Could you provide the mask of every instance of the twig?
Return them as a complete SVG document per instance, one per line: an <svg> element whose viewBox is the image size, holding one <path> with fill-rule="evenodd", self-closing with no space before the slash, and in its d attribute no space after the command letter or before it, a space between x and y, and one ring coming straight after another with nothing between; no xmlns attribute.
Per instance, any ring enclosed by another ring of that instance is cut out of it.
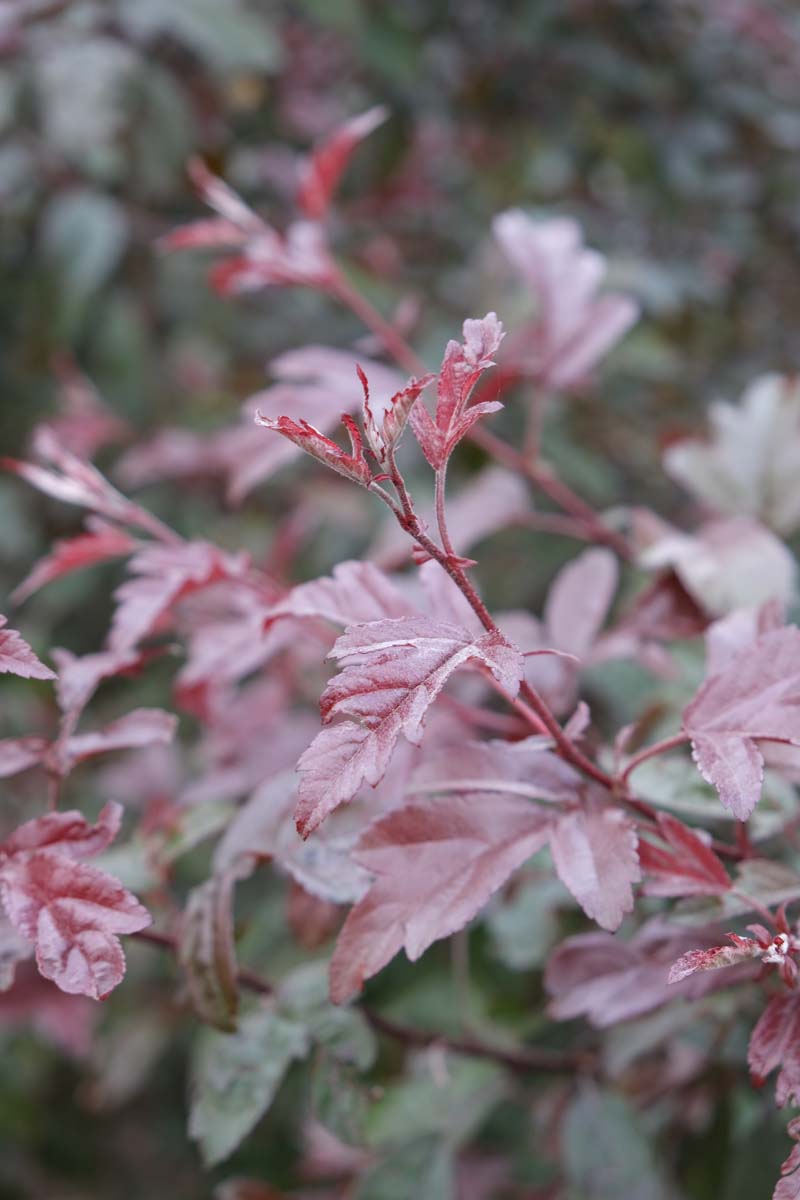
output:
<svg viewBox="0 0 800 1200"><path fill-rule="evenodd" d="M421 1046L440 1045L456 1053L498 1062L517 1072L548 1072L569 1073L596 1069L595 1056L586 1052L553 1051L537 1048L522 1048L517 1050L489 1044L474 1038L451 1036L398 1023L384 1016L370 1006L362 1004L358 1006L370 1025L378 1032L407 1046ZM275 989L272 984L257 973L247 968L238 968L237 981L243 988L261 995L274 995ZM176 941L172 935L158 930L146 929L132 935L137 939L176 956Z"/></svg>

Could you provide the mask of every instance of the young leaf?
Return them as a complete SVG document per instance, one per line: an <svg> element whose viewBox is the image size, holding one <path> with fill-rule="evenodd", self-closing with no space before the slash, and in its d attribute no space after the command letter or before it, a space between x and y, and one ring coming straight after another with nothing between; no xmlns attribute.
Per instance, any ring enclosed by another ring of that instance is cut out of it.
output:
<svg viewBox="0 0 800 1200"><path fill-rule="evenodd" d="M732 966L752 958L759 957L764 953L764 949L756 940L729 934L732 945L713 946L706 949L693 949L681 956L669 970L668 983L677 983L700 971L710 971Z"/></svg>
<svg viewBox="0 0 800 1200"><path fill-rule="evenodd" d="M612 931L618 928L625 914L633 909L632 884L641 880L635 827L621 809L598 803L568 813L555 821L550 840L552 857L558 875L576 898L588 916L596 920L601 927Z"/></svg>
<svg viewBox="0 0 800 1200"><path fill-rule="evenodd" d="M725 669L707 679L683 713L683 728L691 739L693 757L704 779L716 787L723 805L741 820L747 820L760 798L764 763L759 743L763 740L800 745L800 630L792 626L764 634L733 658Z"/></svg>
<svg viewBox="0 0 800 1200"><path fill-rule="evenodd" d="M666 813L657 813L658 831L669 849L662 848L642 838L639 842L639 864L649 877L641 890L647 895L664 896L719 895L730 889L731 881L720 859L699 835L676 818Z"/></svg>
<svg viewBox="0 0 800 1200"><path fill-rule="evenodd" d="M0 614L0 673L10 673L26 678L49 680L56 678L56 674L42 663L17 631L6 627L8 619Z"/></svg>
<svg viewBox="0 0 800 1200"><path fill-rule="evenodd" d="M43 586L77 570L131 553L137 545L130 535L116 527L102 523L90 531L75 537L56 542L51 552L39 561L25 579L17 586L10 598L14 604L20 604Z"/></svg>
<svg viewBox="0 0 800 1200"><path fill-rule="evenodd" d="M356 147L365 138L387 119L388 111L384 106L376 106L342 123L319 145L305 161L301 174L297 197L298 205L305 216L313 220L320 220L325 217L333 195Z"/></svg>
<svg viewBox="0 0 800 1200"><path fill-rule="evenodd" d="M341 419L350 437L352 453L348 454L303 418L298 423L285 415L274 419L257 410L255 417L256 424L279 433L311 456L345 477L364 486L369 486L371 473L364 457L360 435L354 421L346 414L342 414Z"/></svg>
<svg viewBox="0 0 800 1200"><path fill-rule="evenodd" d="M199 1145L205 1164L212 1167L228 1157L267 1111L291 1062L306 1055L309 1047L308 1034L303 1026L276 1015L272 1008L265 1005L243 1015L234 1034L203 1030L195 1045L192 1064L189 1134Z"/></svg>
<svg viewBox="0 0 800 1200"><path fill-rule="evenodd" d="M376 877L370 891L351 911L340 934L331 963L331 998L339 1004L359 991L363 983L389 962L402 946L413 962L434 942L465 926L516 868L545 844L549 833L548 819L528 803L514 797L476 795L399 809L372 825L363 835L354 858Z"/></svg>
<svg viewBox="0 0 800 1200"><path fill-rule="evenodd" d="M397 445L416 402L424 389L436 376L429 374L419 379L412 379L405 388L391 396L382 411L376 406L371 406L369 387L367 377L359 365L357 369L364 393L363 418L368 441L379 462L386 463L388 452Z"/></svg>
<svg viewBox="0 0 800 1200"><path fill-rule="evenodd" d="M480 666L492 673L509 693L516 694L524 665L518 651L498 633L486 633L474 638L466 630L418 616L352 626L335 643L330 655L344 664L342 672L329 682L321 701L322 719L326 725L339 714L355 718L324 729L297 763L302 778L298 791L297 822L300 833L306 837L338 805L351 799L363 782L375 785L383 777L401 732L413 745L420 742L425 714L454 671L463 666Z"/></svg>
<svg viewBox="0 0 800 1200"><path fill-rule="evenodd" d="M495 313L491 312L482 319L464 321L462 343L452 340L448 343L439 374L436 410L433 418L423 405L415 404L410 413L410 423L428 462L437 470L446 462L458 441L464 436L479 417L503 407L497 402L482 403L466 409L473 388L482 373L494 364L494 356L504 335L502 325Z"/></svg>

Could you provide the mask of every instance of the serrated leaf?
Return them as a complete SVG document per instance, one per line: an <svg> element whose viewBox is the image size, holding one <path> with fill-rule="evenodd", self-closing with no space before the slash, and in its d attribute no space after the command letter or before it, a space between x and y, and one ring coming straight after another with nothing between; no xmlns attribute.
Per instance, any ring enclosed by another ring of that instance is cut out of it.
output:
<svg viewBox="0 0 800 1200"><path fill-rule="evenodd" d="M271 1005L266 1004L242 1016L235 1034L204 1030L196 1041L192 1054L189 1134L198 1143L206 1166L213 1166L227 1158L254 1127L269 1107L291 1062L306 1055L309 1043L307 1032L303 1026L278 1016Z"/></svg>

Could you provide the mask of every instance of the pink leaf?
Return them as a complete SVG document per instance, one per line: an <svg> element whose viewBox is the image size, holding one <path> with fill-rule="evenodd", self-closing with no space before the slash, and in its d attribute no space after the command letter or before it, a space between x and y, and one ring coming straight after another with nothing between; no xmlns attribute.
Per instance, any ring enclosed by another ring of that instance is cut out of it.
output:
<svg viewBox="0 0 800 1200"><path fill-rule="evenodd" d="M422 391L436 377L429 374L419 379L412 379L404 389L393 394L382 411L375 405L371 406L368 380L362 369L357 367L364 392L364 425L369 443L380 463L386 463L388 452L394 448L399 441L409 417Z"/></svg>
<svg viewBox="0 0 800 1200"><path fill-rule="evenodd" d="M26 770L40 762L47 747L46 739L34 736L19 738L13 738L0 740L0 778L7 778Z"/></svg>
<svg viewBox="0 0 800 1200"><path fill-rule="evenodd" d="M729 967L763 954L763 947L755 940L729 934L732 944L712 947L705 949L694 949L681 956L671 967L667 979L670 984L677 983L695 973Z"/></svg>
<svg viewBox="0 0 800 1200"><path fill-rule="evenodd" d="M501 323L492 311L483 318L464 321L462 343L451 340L447 345L439 376L435 418L431 418L424 406L417 404L411 410L410 419L415 435L429 463L436 469L443 465L460 439L468 430L478 416L498 409L496 403L477 406L476 417L469 417L467 406L472 389L482 373L494 364L494 356L504 335Z"/></svg>
<svg viewBox="0 0 800 1200"><path fill-rule="evenodd" d="M72 860L57 851L46 849L30 854L16 854L0 866L0 892L7 915L22 935L35 942L37 966L44 977L53 980L63 991L102 999L122 980L125 968L124 956L117 935L136 932L150 924L150 915L129 892L110 876L95 868Z"/></svg>
<svg viewBox="0 0 800 1200"><path fill-rule="evenodd" d="M136 932L150 923L150 915L126 889L105 873L76 860L105 850L118 833L122 810L118 804L107 804L93 826L78 811L54 812L21 825L0 847L0 895L8 918L22 936L35 943L37 963L42 974L67 992L103 999L124 976L124 957L116 934Z"/></svg>
<svg viewBox="0 0 800 1200"><path fill-rule="evenodd" d="M231 555L208 543L198 541L171 546L151 545L142 550L130 561L129 568L134 577L115 591L117 605L109 638L110 650L115 653L130 651L141 640L154 632L162 620L168 617L174 605L188 595L211 584L225 580L239 580L246 576L250 561L246 554Z"/></svg>
<svg viewBox="0 0 800 1200"><path fill-rule="evenodd" d="M336 643L331 655L345 664L341 673L329 682L320 704L325 724L340 714L356 718L322 731L297 763L302 780L298 790L297 823L302 836L307 836L335 807L351 798L364 781L375 786L382 778L401 732L413 745L420 742L425 714L454 671L463 666L483 666L512 694L517 694L523 663L518 651L499 634L487 633L475 638L464 629L417 616L352 626Z"/></svg>
<svg viewBox="0 0 800 1200"><path fill-rule="evenodd" d="M177 717L160 709L147 709L141 708L128 713L100 730L72 735L67 741L62 752L70 767L75 764L97 755L119 750L166 743L172 740L177 726Z"/></svg>
<svg viewBox="0 0 800 1200"><path fill-rule="evenodd" d="M771 999L752 1032L748 1052L748 1064L755 1084L761 1085L772 1072L779 1068L775 1097L778 1105L782 1106L789 1102L797 1105L800 1101L800 992L793 990L788 993L775 996Z"/></svg>
<svg viewBox="0 0 800 1200"><path fill-rule="evenodd" d="M639 843L639 858L642 869L650 876L643 888L644 894L663 896L719 895L731 888L731 881L721 861L699 835L676 818L666 813L658 813L659 833L670 849L663 849L642 838Z"/></svg>
<svg viewBox="0 0 800 1200"><path fill-rule="evenodd" d="M322 577L294 587L285 597L267 610L263 616L266 623L285 617L319 619L343 626L370 622L386 618L397 618L414 615L413 605L385 573L372 564L346 560L335 567L330 577Z"/></svg>
<svg viewBox="0 0 800 1200"><path fill-rule="evenodd" d="M536 221L520 210L510 210L494 218L494 233L505 254L531 290L537 301L536 321L518 340L519 347L509 348L510 354L515 352L522 369L550 389L568 388L580 383L608 350L617 342L636 320L639 308L628 297L614 293L597 296L606 270L605 258L583 245L580 227L572 220L560 218Z"/></svg>
<svg viewBox="0 0 800 1200"><path fill-rule="evenodd" d="M77 570L117 557L129 554L135 549L136 543L127 533L113 526L103 524L91 532L56 542L52 551L38 562L29 574L11 595L12 602L18 605L43 586Z"/></svg>
<svg viewBox="0 0 800 1200"><path fill-rule="evenodd" d="M61 711L75 721L91 698L102 681L120 674L126 674L135 671L142 662L142 656L138 651L128 650L120 652L104 652L78 657L63 649L54 649L53 656L59 669L59 677L56 686L56 694Z"/></svg>
<svg viewBox="0 0 800 1200"><path fill-rule="evenodd" d="M624 915L633 909L632 884L641 880L635 828L621 809L598 804L568 813L555 823L550 840L552 857L558 875L579 902L586 913L605 929L614 930L620 925Z"/></svg>
<svg viewBox="0 0 800 1200"><path fill-rule="evenodd" d="M746 820L759 800L763 775L763 758L759 744L761 740L800 744L800 630L792 626L764 634L733 658L723 670L707 679L684 711L683 728L691 739L693 756L703 778L716 787L723 804L741 820Z"/></svg>
<svg viewBox="0 0 800 1200"><path fill-rule="evenodd" d="M301 174L297 198L300 208L307 217L317 220L325 217L333 194L358 144L387 119L388 111L382 106L376 106L344 122L316 148L306 161Z"/></svg>
<svg viewBox="0 0 800 1200"><path fill-rule="evenodd" d="M667 980L668 966L689 948L719 938L719 929L688 929L667 925L660 917L648 922L627 941L605 933L594 932L569 938L556 949L548 962L545 979L546 988L552 999L549 1012L557 1019L566 1020L585 1015L594 1026L605 1027L638 1016L664 1005L679 995L692 999L727 985L727 979L712 972L685 978L681 983L670 986ZM751 976L762 968L752 960L734 971L736 981Z"/></svg>
<svg viewBox="0 0 800 1200"><path fill-rule="evenodd" d="M593 548L585 551L561 570L549 590L544 615L550 644L581 659L585 658L594 644L607 616L617 587L618 571L616 559L608 549Z"/></svg>
<svg viewBox="0 0 800 1200"><path fill-rule="evenodd" d="M0 615L0 673L10 673L26 678L45 680L55 679L57 675L42 663L17 631L7 628L7 617Z"/></svg>
<svg viewBox="0 0 800 1200"><path fill-rule="evenodd" d="M436 940L448 936L468 923L512 872L547 841L547 820L529 804L513 797L494 798L479 796L453 798L424 807L412 806L397 810L368 828L354 857L376 877L366 897L351 912L339 936L331 964L331 997L339 1004L358 992L364 981L378 972L404 946L410 959L415 960Z"/></svg>
<svg viewBox="0 0 800 1200"><path fill-rule="evenodd" d="M364 457L360 437L351 418L344 413L341 418L351 438L353 453L348 455L339 445L328 438L303 418L298 423L286 416L275 418L269 417L257 410L255 418L256 424L280 434L310 455L343 476L366 487L371 481L371 473Z"/></svg>
<svg viewBox="0 0 800 1200"><path fill-rule="evenodd" d="M51 812L20 825L0 846L0 853L10 855L41 849L56 849L71 858L87 857L101 853L112 843L119 831L122 815L122 808L118 803L110 802L101 811L97 823L93 825L77 810Z"/></svg>
<svg viewBox="0 0 800 1200"><path fill-rule="evenodd" d="M0 459L0 466L13 472L44 493L63 502L82 506L113 520L131 520L137 511L135 506L119 493L93 465L65 448L48 427L40 425L34 440L34 448L38 457L51 464L52 469L35 464L11 459Z"/></svg>

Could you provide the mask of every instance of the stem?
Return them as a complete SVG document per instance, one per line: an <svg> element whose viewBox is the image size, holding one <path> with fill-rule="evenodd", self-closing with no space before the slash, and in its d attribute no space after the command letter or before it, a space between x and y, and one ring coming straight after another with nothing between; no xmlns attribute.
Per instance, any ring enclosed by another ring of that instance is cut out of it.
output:
<svg viewBox="0 0 800 1200"><path fill-rule="evenodd" d="M457 556L452 544L446 522L445 499L445 490L447 467L447 460L435 471L435 507L437 523L443 548L449 557L456 560Z"/></svg>
<svg viewBox="0 0 800 1200"><path fill-rule="evenodd" d="M352 286L342 272L338 272L331 289L334 296L353 312L383 343L385 348L401 367L414 375L424 374L426 369L422 361L399 332L382 315L365 296Z"/></svg>
<svg viewBox="0 0 800 1200"><path fill-rule="evenodd" d="M687 742L689 737L684 732L680 731L641 750L630 759L620 777L620 783L626 784L631 773L642 763L653 757L668 751Z"/></svg>

